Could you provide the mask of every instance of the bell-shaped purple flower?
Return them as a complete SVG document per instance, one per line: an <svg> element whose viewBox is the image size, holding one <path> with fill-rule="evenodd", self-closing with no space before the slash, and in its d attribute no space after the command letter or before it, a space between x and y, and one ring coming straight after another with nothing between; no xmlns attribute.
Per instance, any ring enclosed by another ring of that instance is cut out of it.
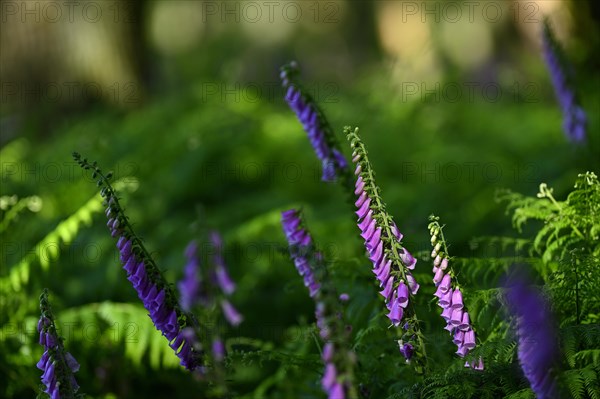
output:
<svg viewBox="0 0 600 399"><path fill-rule="evenodd" d="M438 303L440 307L445 308L451 307L452 301L453 290L451 288L450 290L443 294L440 298Z"/></svg>
<svg viewBox="0 0 600 399"><path fill-rule="evenodd" d="M463 301L462 294L459 288L457 288L453 291L452 296L452 305L451 305L453 309L463 309L464 305L463 306Z"/></svg>
<svg viewBox="0 0 600 399"><path fill-rule="evenodd" d="M335 384L337 377L337 373L335 365L332 363L328 363L325 368L325 372L322 381L323 388L327 391L328 390Z"/></svg>
<svg viewBox="0 0 600 399"><path fill-rule="evenodd" d="M235 327L239 325L243 320L242 316L233 306L228 300L224 299L221 302L221 306L224 315L226 319L231 325Z"/></svg>
<svg viewBox="0 0 600 399"><path fill-rule="evenodd" d="M465 331L469 329L470 327L470 320L469 313L465 311L463 314L461 323L458 326L459 329L463 331Z"/></svg>
<svg viewBox="0 0 600 399"><path fill-rule="evenodd" d="M464 333L464 339L463 344L466 348L470 350L476 347L475 339L475 335L474 330L470 329L465 332Z"/></svg>
<svg viewBox="0 0 600 399"><path fill-rule="evenodd" d="M412 295L416 295L420 287L420 286L410 272L406 271L406 279L410 290Z"/></svg>
<svg viewBox="0 0 600 399"><path fill-rule="evenodd" d="M385 285L385 288L379 293L385 298L389 301L390 298L393 290L394 280L394 276L390 276L387 281Z"/></svg>
<svg viewBox="0 0 600 399"><path fill-rule="evenodd" d="M444 276L444 272L439 268L437 268L433 279L434 284L440 284Z"/></svg>
<svg viewBox="0 0 600 399"><path fill-rule="evenodd" d="M462 321L462 316L463 312L462 309L457 308L453 308L452 315L450 321L451 324L456 327L457 326L459 326Z"/></svg>
<svg viewBox="0 0 600 399"><path fill-rule="evenodd" d="M410 361L414 353L414 348L412 344L408 343L403 343L399 342L400 348L400 353L403 355L407 362Z"/></svg>
<svg viewBox="0 0 600 399"><path fill-rule="evenodd" d="M344 399L346 398L343 386L339 382L335 382L331 388L328 393L328 399Z"/></svg>
<svg viewBox="0 0 600 399"><path fill-rule="evenodd" d="M408 288L403 281L401 281L398 287L397 292L397 299L398 303L402 308L406 308L408 304L409 300L409 295Z"/></svg>
<svg viewBox="0 0 600 399"><path fill-rule="evenodd" d="M444 293L450 290L451 288L451 279L450 274L446 274L442 279L440 284L438 287L441 292Z"/></svg>
<svg viewBox="0 0 600 399"><path fill-rule="evenodd" d="M403 309L400 305L398 301L399 300L395 300L393 301L392 302L390 312L389 311L388 317L394 326L399 326L402 318L403 316Z"/></svg>

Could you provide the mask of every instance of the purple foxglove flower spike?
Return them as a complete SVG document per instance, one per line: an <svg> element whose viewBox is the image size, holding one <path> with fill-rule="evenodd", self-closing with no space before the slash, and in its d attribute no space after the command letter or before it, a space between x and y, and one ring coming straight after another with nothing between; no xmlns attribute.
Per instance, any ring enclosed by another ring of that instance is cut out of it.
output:
<svg viewBox="0 0 600 399"><path fill-rule="evenodd" d="M445 330L449 331L453 336L453 343L457 345L458 349L456 354L461 357L466 356L475 346L475 334L470 323L470 316L465 307L463 301L462 290L457 286L452 289L453 279L453 273L449 264L449 257L446 243L443 232L443 227L438 223L439 218L435 216L430 216L430 220L429 227L433 249L431 254L433 261L435 275L433 280L438 286L435 296L439 298L438 303L443 309L441 316L447 323ZM481 369L478 363L476 370L483 370L483 360L481 360ZM467 361L466 367L471 367Z"/></svg>
<svg viewBox="0 0 600 399"><path fill-rule="evenodd" d="M559 348L556 331L550 311L549 306L544 298L536 289L527 285L522 277L517 276L508 282L506 296L509 311L516 321L516 333L518 341L518 357L520 365L534 392L538 398L556 398L557 391L555 375Z"/></svg>
<svg viewBox="0 0 600 399"><path fill-rule="evenodd" d="M387 315L393 326L399 327L402 323L409 324L412 333L408 338L416 342L404 342L411 347L408 359L412 357L414 345L417 344L417 364L423 366L426 361L425 347L419 332L418 320L410 300L410 295L416 295L419 289L419 285L410 271L415 268L417 261L414 257L402 244L403 235L386 211L385 206L379 195L379 189L373 179L374 173L369 162L367 152L357 133L358 129L344 128L353 151L352 156L352 161L355 165L354 173L356 177L354 189L357 223L369 259L373 265L373 272L382 288L380 293L385 299L385 305L388 310Z"/></svg>
<svg viewBox="0 0 600 399"><path fill-rule="evenodd" d="M573 86L572 67L568 65L559 44L554 35L547 19L545 19L543 23L542 39L543 55L548 68L557 99L562 109L564 119L563 124L563 129L568 138L573 142L578 143L585 141L586 137L586 132L587 118L585 112L582 107L578 104Z"/></svg>
<svg viewBox="0 0 600 399"><path fill-rule="evenodd" d="M101 195L107 208L105 212L109 220L113 220L108 226L111 232L111 236L117 238L117 247L120 253L120 259L127 274L127 278L132 284L157 329L171 342L176 337L181 325L188 326L191 321L191 316L181 309L176 299L177 296L148 252L141 241L136 235L119 203L117 193L110 183L111 173L105 175L94 163L90 163L77 153L73 153L73 158L83 169L93 169L93 178L98 178L98 187L101 187ZM182 365L192 371L200 367L201 358L202 354L193 350L179 351L175 354L180 358Z"/></svg>
<svg viewBox="0 0 600 399"><path fill-rule="evenodd" d="M332 282L327 279L327 273L322 254L315 250L312 239L307 229L304 228L300 212L296 210L289 210L282 213L282 223L290 248L290 255L294 261L300 274L304 279L304 283L309 289L309 294L316 302L315 312L316 324L319 330L319 336L326 342L323 348L322 358L325 364L325 371L321 383L329 398L344 398L348 392L350 397L357 397L353 387L351 383L355 358L353 352L347 349L349 346L347 334L352 330L347 326L343 326L341 312L337 307L350 298L346 293L338 296ZM299 242L295 235L300 231L308 239L304 242ZM368 229L367 223L364 224L364 231ZM343 385L338 381L344 381ZM325 286L322 290L321 285ZM302 265L301 269L298 265Z"/></svg>
<svg viewBox="0 0 600 399"><path fill-rule="evenodd" d="M322 163L323 172L322 181L334 181L341 176L348 173L348 163L346 159L338 148L337 140L333 131L326 119L323 113L318 107L310 95L303 91L295 81L294 76L297 72L297 65L295 62L281 68L280 74L284 88L288 89L285 99L289 106L294 112L301 123L317 156Z"/></svg>
<svg viewBox="0 0 600 399"><path fill-rule="evenodd" d="M41 316L37 326L37 330L40 335L40 344L44 347L44 351L39 361L37 362L36 367L42 371L41 381L45 386L44 392L52 398L69 397L74 397L79 388L73 374L79 370L80 366L72 354L66 351L62 343L62 339L58 336L48 297L48 292L45 288L40 296L40 306Z"/></svg>

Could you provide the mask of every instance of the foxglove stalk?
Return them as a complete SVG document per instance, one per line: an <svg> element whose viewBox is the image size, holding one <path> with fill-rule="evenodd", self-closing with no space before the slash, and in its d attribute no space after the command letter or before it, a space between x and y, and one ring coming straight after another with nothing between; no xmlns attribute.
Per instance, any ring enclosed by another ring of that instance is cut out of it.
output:
<svg viewBox="0 0 600 399"><path fill-rule="evenodd" d="M302 217L298 210L291 209L282 213L282 226L289 245L289 251L298 272L303 278L310 295L316 302L315 316L319 334L325 343L322 352L322 359L325 365L324 373L321 384L329 399L357 398L357 394L353 384L353 370L355 362L355 353L349 348L348 337L348 332L343 325L339 308L339 303L349 300L348 294L337 295L335 288L328 278L322 255L321 253L315 250L315 245L309 232L303 225Z"/></svg>
<svg viewBox="0 0 600 399"><path fill-rule="evenodd" d="M209 252L212 252L212 257L202 270L199 265L197 244L193 240L188 246L185 252L187 263L184 270L184 278L179 282L178 286L181 296L180 302L182 307L187 310L198 304L206 308L211 307L215 300L219 302L225 318L233 327L237 326L243 321L243 317L227 299L235 290L235 284L228 274L227 268L223 258L223 246L222 239L217 231L210 232L210 247Z"/></svg>
<svg viewBox="0 0 600 399"><path fill-rule="evenodd" d="M40 306L41 316L37 326L37 330L39 334L39 343L44 347L44 352L41 358L37 364L37 368L43 371L41 379L45 387L44 392L48 394L52 399L67 398L74 398L79 387L73 374L78 371L80 366L73 356L64 349L62 339L57 332L50 304L48 300L48 292L45 288L40 296Z"/></svg>
<svg viewBox="0 0 600 399"><path fill-rule="evenodd" d="M379 190L374 179L374 173L369 162L366 149L358 135L358 127L354 131L346 126L345 132L353 150L352 161L356 166L354 173L356 177L355 187L357 223L364 241L368 256L373 265L372 271L375 275L381 289L380 293L384 298L388 312L387 316L393 326L398 327L402 324L406 325L403 334L401 352L409 363L413 359L413 351L419 360L426 359L425 350L416 315L410 304L410 298L418 293L419 287L411 272L415 267L417 261L401 243L403 236L387 212L379 194ZM411 350L402 350L405 343L410 345Z"/></svg>
<svg viewBox="0 0 600 399"><path fill-rule="evenodd" d="M81 159L79 154L73 153L74 160L83 168L93 170L92 178L98 178L98 185L101 189L101 195L105 199L107 222L112 237L118 238L117 245L120 255L120 260L127 274L127 278L131 283L143 305L149 311L149 316L157 329L167 338L170 346L180 359L180 364L191 371L200 369L202 353L186 337L183 331L186 327L192 327L192 317L179 306L177 296L144 246L141 240L137 237L121 207L116 192L109 182L111 174L104 175L95 162L91 164L85 159Z"/></svg>
<svg viewBox="0 0 600 399"><path fill-rule="evenodd" d="M182 307L189 310L193 309L197 312L202 313L202 319L212 324L218 325L218 318L222 316L231 325L236 327L243 321L243 317L227 298L235 291L235 285L229 276L223 257L223 243L219 234L214 230L210 235L210 246L207 251L213 256L208 258L206 264L201 269L198 253L198 246L194 240L189 244L185 251L187 263L184 269L184 277L178 284L181 297L180 302ZM195 344L200 347L210 347L212 351L212 357L217 362L221 362L225 356L225 345L216 332L216 337L208 337L206 341L200 342L198 337L205 334L194 334ZM220 306L214 306L216 302Z"/></svg>
<svg viewBox="0 0 600 399"><path fill-rule="evenodd" d="M433 281L437 289L434 295L438 298L438 304L443 310L441 315L447 324L445 329L449 332L452 337L452 341L457 347L456 354L461 357L465 357L476 345L475 333L470 322L470 316L467 309L464 304L462 291L456 280L452 268L449 264L450 258L445 238L443 232L443 227L439 223L439 218L434 215L430 216L429 230L431 237L430 244L434 247L431 253L433 261ZM464 366L479 370L483 370L484 366L482 358L477 361L467 361Z"/></svg>
<svg viewBox="0 0 600 399"><path fill-rule="evenodd" d="M347 174L348 170L348 163L340 150L332 128L329 124L324 115L310 95L303 90L298 83L294 80L294 76L298 73L298 65L294 62L293 62L281 68L280 76L283 86L286 90L285 100L297 116L308 136L309 140L322 164L323 171L322 176L322 181L334 181L342 175Z"/></svg>
<svg viewBox="0 0 600 399"><path fill-rule="evenodd" d="M188 309L193 309L195 314L208 325L215 326L215 330L210 334L200 331L190 331L188 339L198 348L207 348L205 355L206 367L202 368L201 373L206 380L211 382L215 397L227 397L228 388L226 371L223 362L226 356L226 346L221 337L223 326L221 322L223 318L232 326L236 327L243 321L243 317L235 308L229 300L229 296L235 291L235 284L229 276L223 256L223 242L218 232L214 231L209 233L209 241L207 246L202 246L208 256L202 258L204 262L200 265L198 246L195 241L191 242L185 250L187 261L184 271L184 277L178 285L181 296L180 303Z"/></svg>
<svg viewBox="0 0 600 399"><path fill-rule="evenodd" d="M579 143L583 142L586 138L586 130L587 118L585 112L578 102L574 88L572 73L572 68L566 60L560 45L554 35L547 19L543 22L542 41L543 55L547 65L558 103L559 103L563 113L563 129L569 139L574 142Z"/></svg>
<svg viewBox="0 0 600 399"><path fill-rule="evenodd" d="M556 332L548 304L538 291L527 285L524 281L517 278L510 282L507 287L506 298L510 314L515 318L516 332L518 340L518 359L524 373L538 399L548 399L557 397L557 388L554 375L558 348Z"/></svg>

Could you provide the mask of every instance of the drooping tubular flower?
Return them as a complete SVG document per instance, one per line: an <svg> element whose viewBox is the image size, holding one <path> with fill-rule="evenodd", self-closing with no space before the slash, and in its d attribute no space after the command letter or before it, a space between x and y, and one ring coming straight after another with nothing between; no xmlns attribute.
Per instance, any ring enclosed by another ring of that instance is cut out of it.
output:
<svg viewBox="0 0 600 399"><path fill-rule="evenodd" d="M526 284L522 277L516 277L507 283L506 299L510 313L515 318L516 333L518 340L518 359L524 374L531 386L538 399L548 399L557 397L557 389L555 375L555 370L558 346L556 331L548 304L539 291Z"/></svg>
<svg viewBox="0 0 600 399"><path fill-rule="evenodd" d="M355 203L357 209L356 213L361 236L364 240L369 259L373 265L373 271L381 289L380 294L384 297L388 311L387 316L392 324L397 327L404 324L401 352L409 363L414 353L421 359L425 359L425 354L422 335L418 326L418 320L410 303L410 297L416 295L419 289L419 285L411 274L415 267L417 261L401 243L403 236L394 222L387 212L384 204L379 195L379 190L374 179L374 173L368 158L366 149L358 135L358 128L353 129L346 127L345 132L353 150L352 161L356 166L355 172L356 180L354 193L357 199ZM410 347L404 345L409 343Z"/></svg>
<svg viewBox="0 0 600 399"><path fill-rule="evenodd" d="M204 263L201 268L198 246L195 241L190 242L185 251L187 263L184 269L184 277L178 284L180 295L180 305L187 311L194 310L194 314L199 316L205 323L218 327L210 335L199 331L189 331L189 339L195 348L210 348L210 356L207 349L205 356L208 366L202 369L204 376L214 384L222 393L228 390L225 378L225 371L221 366L226 354L225 342L221 339L219 328L221 316L234 327L239 325L244 319L227 298L235 291L235 285L229 276L223 257L223 243L219 234L214 230L210 235L209 245L202 248L207 256L203 258ZM208 361L212 357L213 362Z"/></svg>
<svg viewBox="0 0 600 399"><path fill-rule="evenodd" d="M433 261L433 281L437 289L434 295L438 298L438 304L443 310L441 315L447 323L445 328L453 338L452 341L457 346L457 350L456 354L461 357L465 357L476 345L476 336L471 324L468 311L463 301L463 294L457 282L449 262L449 255L447 245L443 233L443 226L440 226L438 217L431 215L430 220L429 229L431 237L431 245L434 247L431 254ZM464 366L479 370L483 370L484 366L482 358L477 361L467 361Z"/></svg>
<svg viewBox="0 0 600 399"><path fill-rule="evenodd" d="M41 358L37 364L37 368L43 371L41 379L45 387L44 392L48 394L52 399L65 398L74 398L79 387L73 374L79 370L80 366L73 356L64 349L62 339L57 332L50 304L48 300L48 292L45 288L40 296L40 306L41 316L37 326L39 334L39 343L44 347L44 352Z"/></svg>
<svg viewBox="0 0 600 399"><path fill-rule="evenodd" d="M104 175L96 163L90 164L77 153L73 153L74 160L83 168L93 170L92 178L98 178L98 186L102 187L101 194L105 201L106 209L105 213L108 219L107 226L110 230L112 237L118 238L117 247L120 253L120 259L127 274L127 278L131 283L143 305L149 311L149 316L157 329L166 337L171 347L179 358L182 366L192 371L200 368L202 352L195 349L183 331L188 327L192 327L192 317L179 306L177 296L144 246L140 238L136 236L119 202L116 192L109 182L111 174Z"/></svg>
<svg viewBox="0 0 600 399"><path fill-rule="evenodd" d="M347 301L349 298L347 294L337 295L334 285L328 277L322 254L315 249L315 245L309 232L304 226L300 211L293 209L282 212L281 223L289 245L289 251L298 272L303 278L310 295L316 302L315 316L319 334L325 343L323 348L322 357L325 367L324 373L321 384L329 399L357 398L357 393L354 387L353 380L354 366L356 361L354 352L350 349L348 331L343 324L339 307L340 301Z"/></svg>
<svg viewBox="0 0 600 399"><path fill-rule="evenodd" d="M586 139L586 130L587 120L586 113L578 102L574 86L571 66L566 59L560 45L554 35L547 19L543 21L542 36L542 41L543 55L546 62L557 99L561 107L563 114L563 129L568 138L573 142L580 143Z"/></svg>
<svg viewBox="0 0 600 399"><path fill-rule="evenodd" d="M226 320L234 327L242 323L243 317L227 299L235 290L235 284L229 275L222 255L223 245L222 240L218 232L214 231L210 233L210 246L209 251L213 256L202 269L199 264L197 244L193 241L189 244L185 252L188 261L184 270L184 278L179 282L178 286L181 296L181 306L188 311L194 306L199 304L205 307L211 307L215 300L219 303Z"/></svg>
<svg viewBox="0 0 600 399"><path fill-rule="evenodd" d="M285 100L297 116L308 136L309 140L322 164L323 171L322 176L322 181L334 181L341 176L347 173L349 169L348 163L339 148L337 140L331 127L326 119L324 114L317 105L310 95L305 91L301 87L294 79L298 72L298 67L296 62L292 62L281 68L280 76L283 86L287 91L285 96Z"/></svg>

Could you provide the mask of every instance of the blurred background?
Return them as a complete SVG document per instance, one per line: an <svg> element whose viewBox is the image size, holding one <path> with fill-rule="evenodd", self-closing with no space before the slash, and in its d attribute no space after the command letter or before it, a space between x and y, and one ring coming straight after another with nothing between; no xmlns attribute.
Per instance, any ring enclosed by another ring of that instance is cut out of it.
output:
<svg viewBox="0 0 600 399"><path fill-rule="evenodd" d="M458 257L472 254L471 238L514 233L502 206L494 201L494 191L502 187L534 196L541 181L555 188L555 197L564 199L578 173L598 169L600 89L600 3L591 0L491 1L97 1L0 1L0 162L2 171L0 193L0 294L0 386L4 397L31 397L41 378L35 364L42 353L34 333L40 289L47 286L68 347L82 365L78 378L83 391L94 397L189 397L192 388L202 397L203 384L189 377L155 331L120 269L113 242L106 231L93 180L77 168L70 155L73 150L115 172L128 215L172 283L181 278L186 243L209 228L223 232L228 263L239 288L232 300L247 319L239 328L228 332L230 352L243 349L244 336L260 347L306 354L314 363L314 373L306 376L277 356L260 365L231 361L231 383L238 397L321 397L316 382L320 373L313 339L298 338L313 320L313 307L289 259L280 251L285 242L279 226L279 211L303 205L311 230L337 268L340 287L363 299L350 305L357 324L377 301L346 198L340 187L320 182L320 166L298 121L284 102L278 67L296 59L307 90L323 108L346 150L342 126L359 126L371 156L385 201L404 233L407 248L416 253L428 249L427 216L436 212L448 226L446 233ZM562 117L541 52L541 21L547 16L573 68L578 95L589 119L587 143L575 147L561 129ZM299 391L305 380L315 389ZM394 354L393 342L381 351ZM293 377L298 385L284 385Z"/></svg>

